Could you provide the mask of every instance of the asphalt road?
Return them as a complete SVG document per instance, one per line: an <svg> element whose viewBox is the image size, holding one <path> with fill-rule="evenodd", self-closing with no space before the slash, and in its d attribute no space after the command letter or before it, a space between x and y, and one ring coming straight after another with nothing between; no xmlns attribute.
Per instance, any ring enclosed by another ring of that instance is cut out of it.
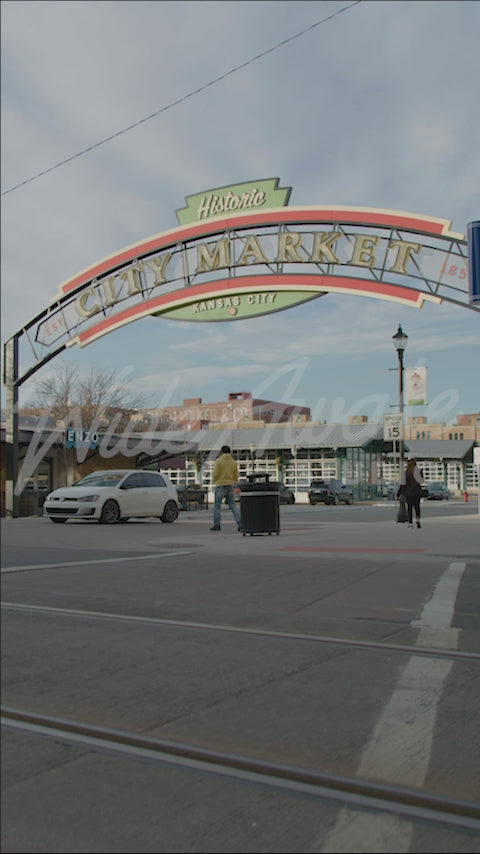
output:
<svg viewBox="0 0 480 854"><path fill-rule="evenodd" d="M480 852L479 686L480 642L480 517L473 502L422 502L423 528L411 530L395 521L394 503L332 507L281 506L279 535L241 536L227 508L223 509L221 533L210 532L212 510L182 512L174 524L145 519L111 527L90 523L55 525L43 518L2 519L2 852Z"/></svg>

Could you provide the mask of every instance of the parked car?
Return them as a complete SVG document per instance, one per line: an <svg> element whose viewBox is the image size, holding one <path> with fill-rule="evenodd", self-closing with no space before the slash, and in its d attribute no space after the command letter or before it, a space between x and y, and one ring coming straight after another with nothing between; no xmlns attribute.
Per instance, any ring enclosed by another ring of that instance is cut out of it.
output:
<svg viewBox="0 0 480 854"><path fill-rule="evenodd" d="M178 517L178 498L177 491L166 475L154 471L132 470L104 470L91 473L71 486L57 489L47 495L43 507L43 515L49 518L55 523L64 523L69 519L95 520L103 524L111 524L128 521L130 517L159 517L162 522L171 523Z"/></svg>
<svg viewBox="0 0 480 854"><path fill-rule="evenodd" d="M284 484L280 482L279 484L280 490L280 504L295 504L295 495L292 489Z"/></svg>
<svg viewBox="0 0 480 854"><path fill-rule="evenodd" d="M353 504L353 492L344 485L340 480L332 479L326 480L320 479L311 481L308 493L309 502L312 505L319 503L332 504L338 504L342 502L346 504Z"/></svg>
<svg viewBox="0 0 480 854"><path fill-rule="evenodd" d="M441 482L433 482L427 485L427 500L448 500L451 494L445 483Z"/></svg>
<svg viewBox="0 0 480 854"><path fill-rule="evenodd" d="M186 505L194 503L202 506L206 500L206 489L196 484L189 484L186 486L177 486L178 499L180 507L184 507Z"/></svg>
<svg viewBox="0 0 480 854"><path fill-rule="evenodd" d="M390 483L385 486L384 491L384 495L387 499L388 500L394 500L396 496L397 489L397 485L393 483Z"/></svg>
<svg viewBox="0 0 480 854"><path fill-rule="evenodd" d="M292 489L288 487L284 484L280 482L279 485L279 504L295 504L295 495ZM236 502L240 501L241 491L239 483L238 482L234 484L234 497ZM246 481L242 481L242 485L248 482Z"/></svg>

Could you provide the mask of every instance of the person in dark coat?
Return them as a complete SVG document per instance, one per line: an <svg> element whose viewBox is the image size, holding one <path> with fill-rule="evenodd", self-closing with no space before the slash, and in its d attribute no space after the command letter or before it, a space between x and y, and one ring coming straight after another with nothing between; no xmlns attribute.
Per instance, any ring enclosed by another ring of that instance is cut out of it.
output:
<svg viewBox="0 0 480 854"><path fill-rule="evenodd" d="M420 515L421 484L423 479L423 473L417 464L416 459L410 459L407 464L405 474L405 482L401 484L397 493L397 498L403 495L407 503L408 517L408 527L413 528L413 511L415 511L416 523L417 528L421 528Z"/></svg>

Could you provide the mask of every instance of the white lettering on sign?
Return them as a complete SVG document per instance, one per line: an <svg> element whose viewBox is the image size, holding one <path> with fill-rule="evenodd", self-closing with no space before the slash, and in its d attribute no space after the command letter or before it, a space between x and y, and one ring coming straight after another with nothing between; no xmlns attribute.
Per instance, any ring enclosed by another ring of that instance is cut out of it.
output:
<svg viewBox="0 0 480 854"><path fill-rule="evenodd" d="M269 303L273 304L275 301L277 295L276 292L272 292L268 293L258 292L260 293L252 293L247 296L247 303L250 305L264 305Z"/></svg>
<svg viewBox="0 0 480 854"><path fill-rule="evenodd" d="M236 296L207 299L192 304L192 310L195 315L203 312L214 311L222 309L226 309L237 308L241 306L241 297L237 295ZM246 300L247 304L252 306L257 305L274 305L277 296L277 292L259 292L246 295Z"/></svg>
<svg viewBox="0 0 480 854"><path fill-rule="evenodd" d="M232 258L231 238L225 235L214 244L201 243L196 246L197 258L196 273L243 265L248 266L249 263L269 263L273 260L277 263L325 263L372 268L391 264L385 271L395 273L406 274L406 267L412 252L418 254L422 248L421 244L398 240L385 241L380 238L369 235L354 235L353 249L350 238L336 232L318 233L314 234L311 252L304 243L304 235L296 232L278 232L277 237L277 248L276 255L270 258L265 254L257 237L249 236L249 243L243 247L238 259ZM382 258L378 258L376 250L379 243L383 244ZM337 242L341 238L343 243L342 252L336 254ZM390 253L390 257L388 263L386 255Z"/></svg>
<svg viewBox="0 0 480 854"><path fill-rule="evenodd" d="M65 447L70 448L88 444L95 447L98 443L98 434L96 431L92 431L72 429L67 429L66 432Z"/></svg>
<svg viewBox="0 0 480 854"><path fill-rule="evenodd" d="M219 213L237 211L245 208L258 207L262 206L265 202L266 197L264 192L255 188L250 192L245 192L240 195L236 195L230 191L224 196L220 196L213 194L209 194L202 197L197 212L197 219L203 219Z"/></svg>
<svg viewBox="0 0 480 854"><path fill-rule="evenodd" d="M179 243L177 247L133 262L103 278L94 278L87 282L70 303L50 313L37 327L35 342L49 346L71 334L77 335L79 326L90 320L98 322L102 313L108 321L121 305L134 299L150 298L152 291L157 288L172 289L183 280L183 288L187 289L198 284L197 276L208 276L211 272L227 270L231 279L235 268L262 267L258 274L267 277L273 266L282 265L316 265L316 271L327 276L341 274L339 270L319 269L317 265L325 267L344 267L347 276L355 275L352 270L377 270L380 282L387 280L389 275L411 276L409 288L426 278L437 281L446 252L439 250L433 261L431 251L421 259L422 244L390 237L354 232L348 234L335 230L317 231L313 227L301 232L279 230L275 232L238 234L228 231L202 242ZM221 205L223 211L258 207L264 203L264 193L255 189L237 196L230 191L224 196L205 194L199 215L206 216ZM226 308L232 317L238 314L239 297L213 298L193 304L194 314ZM263 294L255 299L250 295L247 306L266 306L276 298Z"/></svg>
<svg viewBox="0 0 480 854"><path fill-rule="evenodd" d="M198 302L193 304L193 312L197 313L205 311L210 311L225 308L238 307L240 304L240 296L233 296L231 297L226 297L210 299Z"/></svg>
<svg viewBox="0 0 480 854"><path fill-rule="evenodd" d="M285 263L312 263L344 264L369 268L385 264L385 260L377 259L375 252L379 238L356 235L350 258L336 252L337 244L344 236L337 232L325 232L313 234L313 244L310 252L304 244L304 235L293 232L277 234L276 254L270 258L261 245L261 238L251 234L240 247L238 258L232 258L232 239L226 235L213 244L201 243L196 246L197 263L195 270L196 275L214 270L225 269L252 264ZM140 280L146 268L154 274L154 280L145 284L145 290L168 284L167 267L172 258L172 253L168 252L134 264L119 274L92 281L77 297L73 305L77 318L88 319L107 309L111 309L126 298L145 293ZM404 274L412 252L418 254L422 248L420 244L398 240L386 243L384 252L394 252L393 263L386 272ZM56 340L61 333L65 333L74 323L67 322L59 312L38 327L36 340L42 343ZM199 312L228 306L220 304L213 306L210 300L207 307L201 302ZM238 307L239 302L233 302L232 307Z"/></svg>

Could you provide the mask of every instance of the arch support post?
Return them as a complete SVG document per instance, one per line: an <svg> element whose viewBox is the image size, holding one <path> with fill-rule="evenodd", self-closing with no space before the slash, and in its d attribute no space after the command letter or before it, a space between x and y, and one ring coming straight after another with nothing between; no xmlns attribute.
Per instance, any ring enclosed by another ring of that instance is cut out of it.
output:
<svg viewBox="0 0 480 854"><path fill-rule="evenodd" d="M18 518L19 498L14 489L18 479L19 453L18 418L18 336L14 336L5 343L4 350L4 382L6 389L6 420L5 431L6 453L5 502L5 509L7 517Z"/></svg>

